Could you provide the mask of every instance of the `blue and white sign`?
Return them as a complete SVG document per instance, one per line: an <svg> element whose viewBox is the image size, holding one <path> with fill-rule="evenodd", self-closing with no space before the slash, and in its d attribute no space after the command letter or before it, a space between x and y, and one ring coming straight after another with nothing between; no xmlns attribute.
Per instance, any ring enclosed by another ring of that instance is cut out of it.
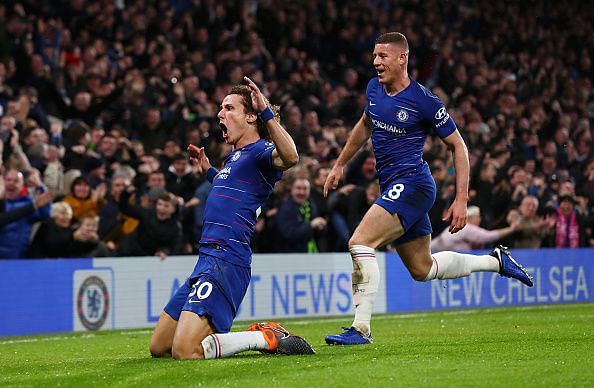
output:
<svg viewBox="0 0 594 388"><path fill-rule="evenodd" d="M469 277L424 283L410 281L410 276L396 255L387 255L387 288L388 312L478 307L483 307L594 301L594 249L544 249L542 250L513 250L512 254L534 277L534 286L530 288L515 280L504 278L495 273L484 272L471 274Z"/></svg>
<svg viewBox="0 0 594 388"><path fill-rule="evenodd" d="M29 260L0 260L0 336L73 331L153 327L164 306L192 270L197 258L193 256L180 256L161 261L157 257ZM475 273L468 277L444 281L414 282L396 254L377 254L382 280L374 308L377 313L555 303L594 302L594 249L552 249L548 250L514 250L512 254L534 274L535 286L531 288L493 273ZM253 259L252 280L236 320L255 320L353 314L351 287L351 260L348 253L330 254L285 254L255 255Z"/></svg>

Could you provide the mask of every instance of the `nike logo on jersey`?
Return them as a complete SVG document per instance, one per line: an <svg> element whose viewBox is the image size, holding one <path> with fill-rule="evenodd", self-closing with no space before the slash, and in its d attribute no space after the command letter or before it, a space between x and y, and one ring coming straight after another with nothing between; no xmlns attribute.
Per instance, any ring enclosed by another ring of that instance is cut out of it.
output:
<svg viewBox="0 0 594 388"><path fill-rule="evenodd" d="M369 104L370 106L374 106L377 105L377 104L370 101Z"/></svg>

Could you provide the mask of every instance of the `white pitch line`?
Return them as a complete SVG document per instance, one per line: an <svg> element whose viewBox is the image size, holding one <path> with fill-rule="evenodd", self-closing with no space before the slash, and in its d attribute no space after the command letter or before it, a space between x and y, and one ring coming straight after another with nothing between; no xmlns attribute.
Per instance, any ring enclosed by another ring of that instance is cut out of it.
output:
<svg viewBox="0 0 594 388"><path fill-rule="evenodd" d="M96 337L96 334L82 334L84 335L66 336L58 336L38 338L18 339L14 340L10 340L0 341L0 345L5 345L23 343L31 343L45 341L53 341L66 340L86 338L91 338Z"/></svg>
<svg viewBox="0 0 594 388"><path fill-rule="evenodd" d="M147 329L145 330L137 330L123 331L118 334L122 335L126 335L143 334L149 334L153 333L154 330L152 329Z"/></svg>
<svg viewBox="0 0 594 388"><path fill-rule="evenodd" d="M30 338L0 341L0 345L6 345L22 343L31 343L45 341L50 341L69 340L80 339L93 338L97 336L96 334L92 333L77 335L67 336L57 336L38 338ZM137 330L123 331L119 333L120 335L149 334L154 331L151 329L144 330Z"/></svg>
<svg viewBox="0 0 594 388"><path fill-rule="evenodd" d="M470 309L460 310L439 310L417 313L395 314L384 314L378 315L373 318L375 320L405 319L427 317L436 313L441 313L448 316L461 315L468 315L482 313L487 313L500 311L502 307L495 307L493 308ZM57 336L38 338L30 338L0 341L0 345L6 345L24 343L32 343L44 341L52 341L82 339L93 338L98 335L89 332L88 334L65 336ZM528 306L515 306L514 310L526 311L544 309L549 309L561 306L565 308L579 308L592 303L577 303L573 304L534 305ZM315 323L331 323L344 322L349 320L353 317L345 315L344 317L316 318L305 320L290 321L291 324L300 325L305 325ZM128 335L149 334L153 332L153 329L146 329L142 330L130 330L118 332L121 335ZM592 316L587 314L582 316L587 317ZM287 319L295 319L288 316ZM504 307L514 307L512 306L501 306ZM241 321L245 323L250 321Z"/></svg>

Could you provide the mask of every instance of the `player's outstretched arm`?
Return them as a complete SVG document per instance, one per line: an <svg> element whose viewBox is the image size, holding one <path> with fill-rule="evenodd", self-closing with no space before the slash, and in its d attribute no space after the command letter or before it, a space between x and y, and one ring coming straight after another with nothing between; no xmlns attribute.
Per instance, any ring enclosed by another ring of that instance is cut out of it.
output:
<svg viewBox="0 0 594 388"><path fill-rule="evenodd" d="M295 144L292 138L289 134L276 119L272 118L265 121L271 140L276 146L272 153L272 160L274 168L281 170L285 170L297 164L299 157ZM264 97L256 84L249 77L243 77L252 91L252 103L254 107L258 112L263 113L267 108L270 109Z"/></svg>
<svg viewBox="0 0 594 388"><path fill-rule="evenodd" d="M362 146L367 142L371 135L372 129L370 121L367 115L363 113L360 119L354 126L345 146L338 157L336 162L326 180L323 191L324 196L326 198L330 189L336 189L343 175L343 171L344 167Z"/></svg>
<svg viewBox="0 0 594 388"><path fill-rule="evenodd" d="M198 147L190 143L187 148L188 153L191 164L193 165L197 173L204 173L208 171L212 166L209 161L208 157L205 155L203 147Z"/></svg>
<svg viewBox="0 0 594 388"><path fill-rule="evenodd" d="M452 152L453 156L456 179L456 195L453 203L444 216L444 220L452 219L449 229L449 233L455 233L461 230L466 225L467 213L467 208L469 181L469 162L468 151L464 141L457 129L453 133L443 139L444 142Z"/></svg>

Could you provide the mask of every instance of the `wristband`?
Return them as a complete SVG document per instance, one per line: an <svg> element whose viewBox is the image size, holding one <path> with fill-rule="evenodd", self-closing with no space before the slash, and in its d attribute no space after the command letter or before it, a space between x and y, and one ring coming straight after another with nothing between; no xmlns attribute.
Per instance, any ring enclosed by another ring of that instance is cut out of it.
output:
<svg viewBox="0 0 594 388"><path fill-rule="evenodd" d="M271 108L267 106L263 111L258 114L258 115L263 122L265 123L270 120L274 118L274 113Z"/></svg>
<svg viewBox="0 0 594 388"><path fill-rule="evenodd" d="M206 175L206 177L208 181L212 183L214 179L218 173L218 171L215 167L211 167L207 170Z"/></svg>

